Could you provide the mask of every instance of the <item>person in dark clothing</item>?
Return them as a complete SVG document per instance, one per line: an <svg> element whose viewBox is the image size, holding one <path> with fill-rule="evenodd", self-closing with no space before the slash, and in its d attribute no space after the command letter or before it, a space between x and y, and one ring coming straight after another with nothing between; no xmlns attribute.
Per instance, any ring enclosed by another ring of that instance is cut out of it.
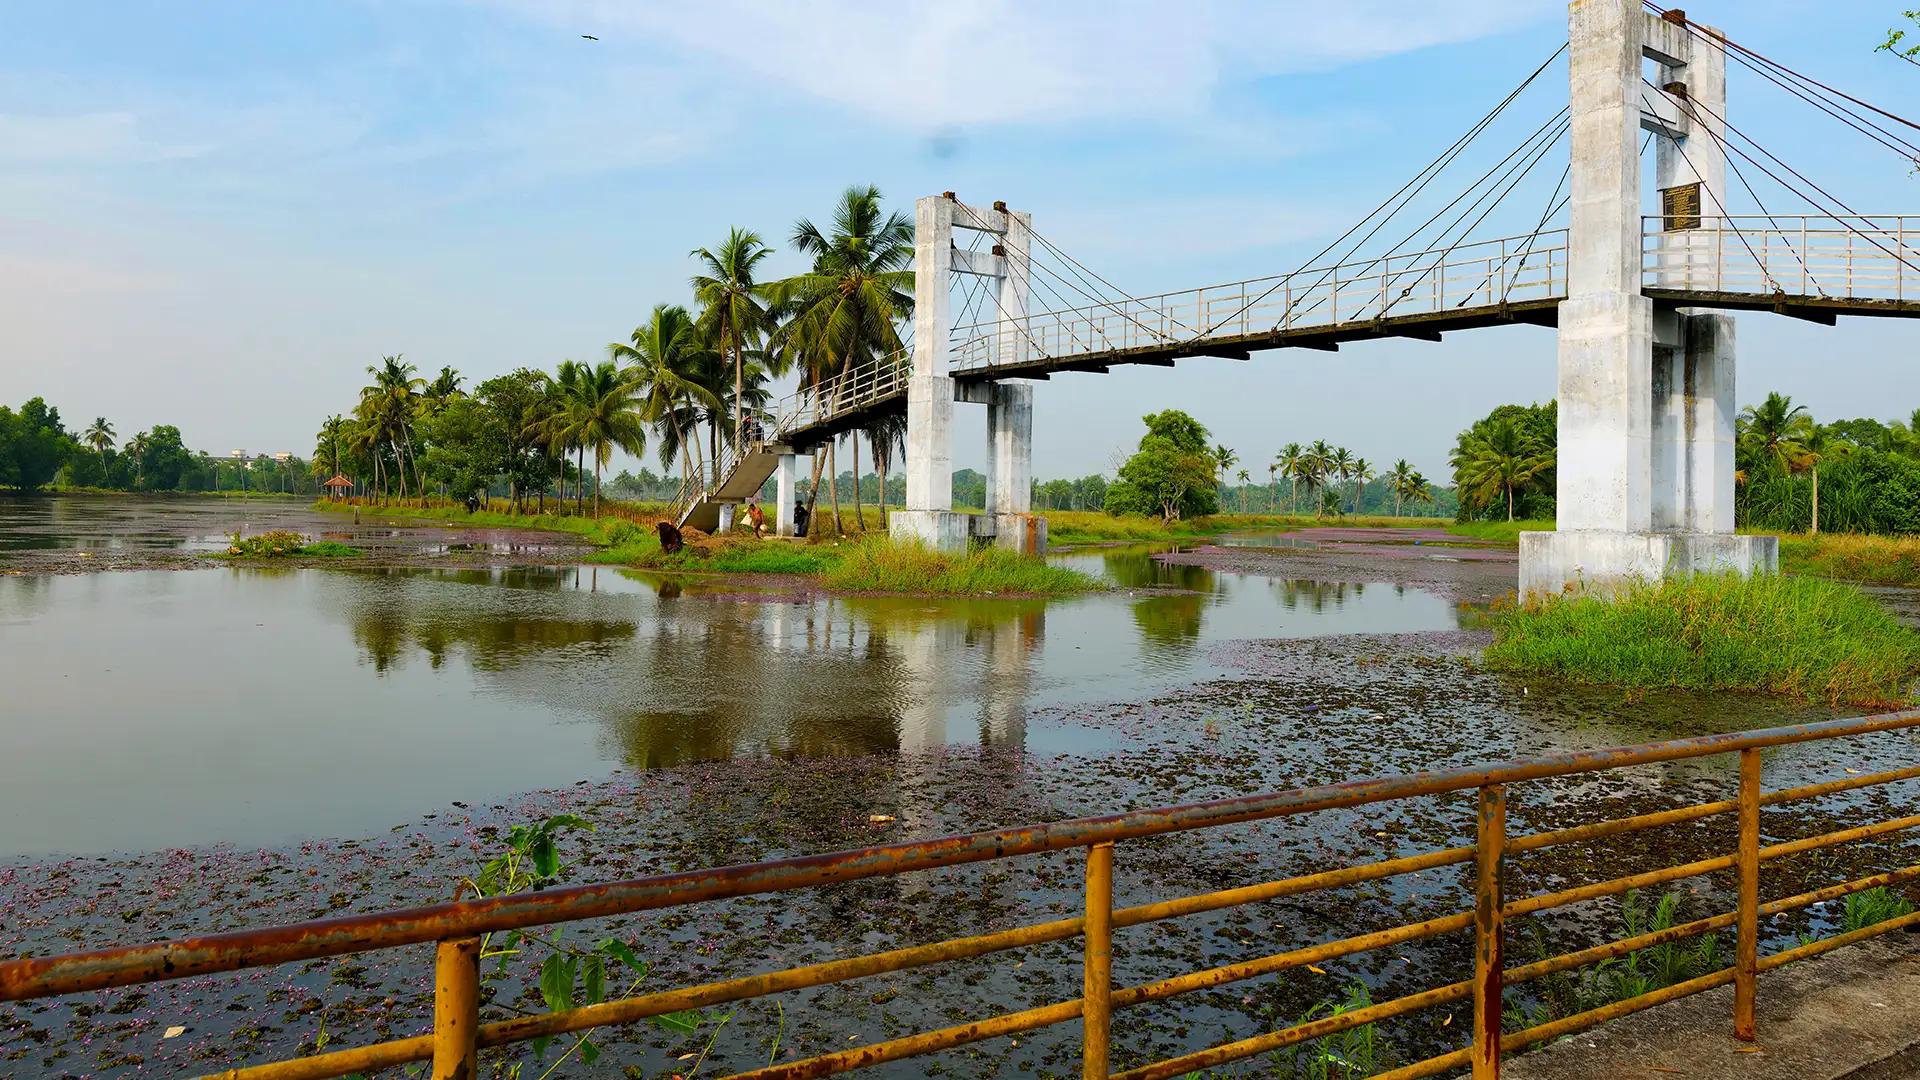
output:
<svg viewBox="0 0 1920 1080"><path fill-rule="evenodd" d="M796 500L794 510L794 518L795 536L800 537L806 537L811 515L803 501Z"/></svg>

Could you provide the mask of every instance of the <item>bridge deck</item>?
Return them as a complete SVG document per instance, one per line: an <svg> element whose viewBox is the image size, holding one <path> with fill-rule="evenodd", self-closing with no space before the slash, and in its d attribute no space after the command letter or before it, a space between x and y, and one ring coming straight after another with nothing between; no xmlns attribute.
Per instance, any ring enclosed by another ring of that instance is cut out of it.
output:
<svg viewBox="0 0 1920 1080"><path fill-rule="evenodd" d="M1121 365L1170 366L1182 359L1210 356L1246 360L1253 352L1292 348L1334 351L1343 343L1398 337L1439 342L1444 333L1511 324L1557 326L1558 296L1523 301L1283 329L1250 334L1221 334L1197 341L1161 342L1060 356L1028 357L1005 363L982 363L952 372L957 381L989 382L1004 379L1047 379L1055 373L1076 372L1102 373ZM1704 309L1767 311L1830 325L1840 316L1920 318L1920 298L1906 299L1760 293L1648 287L1643 294L1657 302ZM784 438L803 453L842 433L864 427L876 419L904 411L907 395L903 376L841 408L800 420L784 431Z"/></svg>

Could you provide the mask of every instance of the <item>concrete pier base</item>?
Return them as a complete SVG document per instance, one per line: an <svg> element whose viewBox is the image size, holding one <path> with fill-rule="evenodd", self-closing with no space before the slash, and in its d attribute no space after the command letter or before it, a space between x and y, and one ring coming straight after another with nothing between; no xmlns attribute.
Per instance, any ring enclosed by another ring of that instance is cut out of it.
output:
<svg viewBox="0 0 1920 1080"><path fill-rule="evenodd" d="M929 510L900 509L889 512L888 533L894 540L917 540L938 551L957 552L966 550L973 534L973 520L979 516L948 510Z"/></svg>
<svg viewBox="0 0 1920 1080"><path fill-rule="evenodd" d="M1571 592L1606 594L1631 583L1656 581L1662 578L1707 573L1769 574L1778 572L1778 538L1727 533L1627 532L1596 530L1563 530L1552 532L1525 532L1520 534L1520 592L1523 597Z"/></svg>
<svg viewBox="0 0 1920 1080"><path fill-rule="evenodd" d="M978 514L975 523L975 538L990 539L996 546L1027 555L1041 555L1046 552L1048 543L1048 522L1046 517L1029 513Z"/></svg>

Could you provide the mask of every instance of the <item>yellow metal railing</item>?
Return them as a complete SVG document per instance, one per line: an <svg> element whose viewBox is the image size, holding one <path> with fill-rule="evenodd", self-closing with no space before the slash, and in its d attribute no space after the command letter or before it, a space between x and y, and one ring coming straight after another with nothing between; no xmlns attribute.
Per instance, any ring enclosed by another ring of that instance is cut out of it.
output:
<svg viewBox="0 0 1920 1080"><path fill-rule="evenodd" d="M1478 1080L1498 1076L1501 1055L1699 991L1735 984L1734 1033L1753 1039L1756 977L1761 972L1920 921L1919 912L1760 957L1760 920L1861 891L1920 879L1920 864L1902 867L1762 903L1760 868L1771 860L1920 827L1917 814L1769 845L1761 844L1761 808L1919 778L1916 766L1770 792L1761 789L1762 749L1920 727L1920 712L1904 712L1397 776L833 853L56 956L0 961L0 1001L26 1000L436 941L434 1027L432 1034L232 1070L220 1075L251 1080L330 1077L429 1060L434 1078L475 1077L481 1049L1079 937L1084 967L1079 997L738 1074L755 1078L823 1076L1076 1020L1082 1024L1082 1077L1145 1080L1174 1077L1449 1002L1472 1001L1475 1021L1461 1048L1380 1074L1398 1080L1469 1068ZM1073 849L1085 850L1084 913L1080 916L529 1016L481 1022L477 940L483 934ZM1478 797L1474 844L1123 908L1113 907L1113 865L1128 840L1472 789ZM1469 979L1113 1073L1108 1066L1113 1011L1387 946L1464 931L1474 935L1474 967ZM1116 930L1446 866L1471 866L1475 891L1469 911L1124 987L1111 985ZM1507 792L1529 781L1730 753L1739 755L1738 792L1724 800L1514 837L1507 832ZM1738 877L1736 910L1517 966L1505 965L1503 923L1578 902L1728 870ZM1502 1032L1503 990L1532 980L1728 927L1737 931L1733 966L1649 993L1513 1032ZM1726 854L1548 893L1509 897L1502 888L1508 857L1728 814L1738 818L1738 844Z"/></svg>

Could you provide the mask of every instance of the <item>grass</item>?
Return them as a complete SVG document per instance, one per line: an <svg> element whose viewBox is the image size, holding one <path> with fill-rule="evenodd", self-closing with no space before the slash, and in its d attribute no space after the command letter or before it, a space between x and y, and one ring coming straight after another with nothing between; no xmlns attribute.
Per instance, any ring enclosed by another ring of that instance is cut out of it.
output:
<svg viewBox="0 0 1920 1080"><path fill-rule="evenodd" d="M1096 579L1077 571L1048 564L1044 560L993 547L978 547L958 555L936 551L917 541L899 542L876 536L848 545L841 553L838 563L822 575L827 586L848 591L957 595L996 595L1041 596L1068 595L1102 587Z"/></svg>
<svg viewBox="0 0 1920 1080"><path fill-rule="evenodd" d="M1790 573L1877 584L1920 586L1920 537L1829 534L1814 535L1781 535L1780 540L1781 569Z"/></svg>
<svg viewBox="0 0 1920 1080"><path fill-rule="evenodd" d="M1920 633L1901 624L1871 598L1850 585L1804 577L1698 576L1630 586L1609 600L1589 595L1564 595L1499 606L1493 615L1495 641L1483 658L1492 669L1644 690L1660 688L1763 691L1836 705L1895 706L1910 699L1920 667Z"/></svg>
<svg viewBox="0 0 1920 1080"><path fill-rule="evenodd" d="M1519 533L1525 531L1554 531L1556 522L1552 519L1537 520L1523 519L1511 522L1495 521L1450 522L1446 526L1447 532L1476 540L1517 544Z"/></svg>
<svg viewBox="0 0 1920 1080"><path fill-rule="evenodd" d="M939 553L917 544L893 543L881 529L877 508L866 508L874 533L844 542L832 538L830 514L813 518L830 530L803 541L757 540L744 533L714 536L690 533L681 552L664 553L652 525L659 508L620 503L617 516L513 515L492 509L469 513L463 507L363 506L361 512L369 517L488 527L543 529L572 534L599 547L582 561L672 572L814 576L831 588L851 591L954 595L1050 596L1071 594L1101 587L1099 582L1086 575L998 548L981 548L959 556ZM322 501L315 507L345 513L351 504ZM842 510L851 525L851 506Z"/></svg>

